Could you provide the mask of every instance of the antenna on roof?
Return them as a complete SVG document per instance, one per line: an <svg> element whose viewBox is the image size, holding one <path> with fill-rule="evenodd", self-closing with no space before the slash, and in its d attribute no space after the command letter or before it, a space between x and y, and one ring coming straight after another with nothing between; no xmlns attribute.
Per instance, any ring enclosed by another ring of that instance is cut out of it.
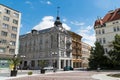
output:
<svg viewBox="0 0 120 80"><path fill-rule="evenodd" d="M59 16L59 11L60 7L58 5L57 10L57 16Z"/></svg>

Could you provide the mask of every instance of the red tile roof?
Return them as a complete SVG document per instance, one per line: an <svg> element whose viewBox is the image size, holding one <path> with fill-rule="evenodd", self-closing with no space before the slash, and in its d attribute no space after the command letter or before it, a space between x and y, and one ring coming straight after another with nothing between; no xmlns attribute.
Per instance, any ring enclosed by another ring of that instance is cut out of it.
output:
<svg viewBox="0 0 120 80"><path fill-rule="evenodd" d="M111 11L106 14L103 19L99 19L95 21L94 27L99 25L103 25L104 23L116 20L120 19L120 8L116 9L115 11Z"/></svg>

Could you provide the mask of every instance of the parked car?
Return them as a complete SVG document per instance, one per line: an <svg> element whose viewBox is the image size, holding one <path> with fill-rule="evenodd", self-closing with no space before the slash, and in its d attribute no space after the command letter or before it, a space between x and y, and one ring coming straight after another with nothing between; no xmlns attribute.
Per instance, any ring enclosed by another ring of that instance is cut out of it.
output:
<svg viewBox="0 0 120 80"><path fill-rule="evenodd" d="M65 66L64 69L64 71L75 70L70 66Z"/></svg>

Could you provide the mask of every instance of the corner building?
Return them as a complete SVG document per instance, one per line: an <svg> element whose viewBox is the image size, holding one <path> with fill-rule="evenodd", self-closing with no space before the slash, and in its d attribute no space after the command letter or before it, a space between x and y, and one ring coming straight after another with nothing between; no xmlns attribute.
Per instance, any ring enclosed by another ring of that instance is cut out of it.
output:
<svg viewBox="0 0 120 80"><path fill-rule="evenodd" d="M19 34L20 24L21 18L21 14L20 12L9 7L4 5L0 4L0 68L9 68L9 63L8 59L12 58L14 56L12 55L18 54L18 46Z"/></svg>
<svg viewBox="0 0 120 80"><path fill-rule="evenodd" d="M112 49L112 45L111 47L112 41L113 41L116 34L119 34L120 36L120 8L117 9L113 10L112 10L107 13L102 19L100 18L99 18L95 21L94 28L94 29L96 33L96 40L98 43L99 41L101 45L103 45L105 53L106 53L110 50Z"/></svg>
<svg viewBox="0 0 120 80"><path fill-rule="evenodd" d="M72 61L72 47L71 43L72 43L70 34L69 34L67 30L66 30L62 27L62 23L60 21L60 17L57 17L55 22L54 23L54 27L52 27L50 28L37 31L38 30L32 30L31 33L30 33L23 35L20 36L20 50L19 55L21 56L25 56L23 57L22 58L21 66L24 70L27 66L28 67L31 69L39 69L40 67L39 63L42 59L43 60L48 64L45 65L46 67L51 66L53 66L57 68L58 69L63 69L63 67L68 66L73 66Z"/></svg>

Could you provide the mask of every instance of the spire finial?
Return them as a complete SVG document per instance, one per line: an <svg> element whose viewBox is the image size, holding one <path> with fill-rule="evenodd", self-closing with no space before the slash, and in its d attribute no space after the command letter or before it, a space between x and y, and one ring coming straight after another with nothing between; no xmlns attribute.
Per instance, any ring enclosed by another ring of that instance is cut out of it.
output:
<svg viewBox="0 0 120 80"><path fill-rule="evenodd" d="M59 16L59 11L60 7L58 5L57 10L57 16Z"/></svg>

